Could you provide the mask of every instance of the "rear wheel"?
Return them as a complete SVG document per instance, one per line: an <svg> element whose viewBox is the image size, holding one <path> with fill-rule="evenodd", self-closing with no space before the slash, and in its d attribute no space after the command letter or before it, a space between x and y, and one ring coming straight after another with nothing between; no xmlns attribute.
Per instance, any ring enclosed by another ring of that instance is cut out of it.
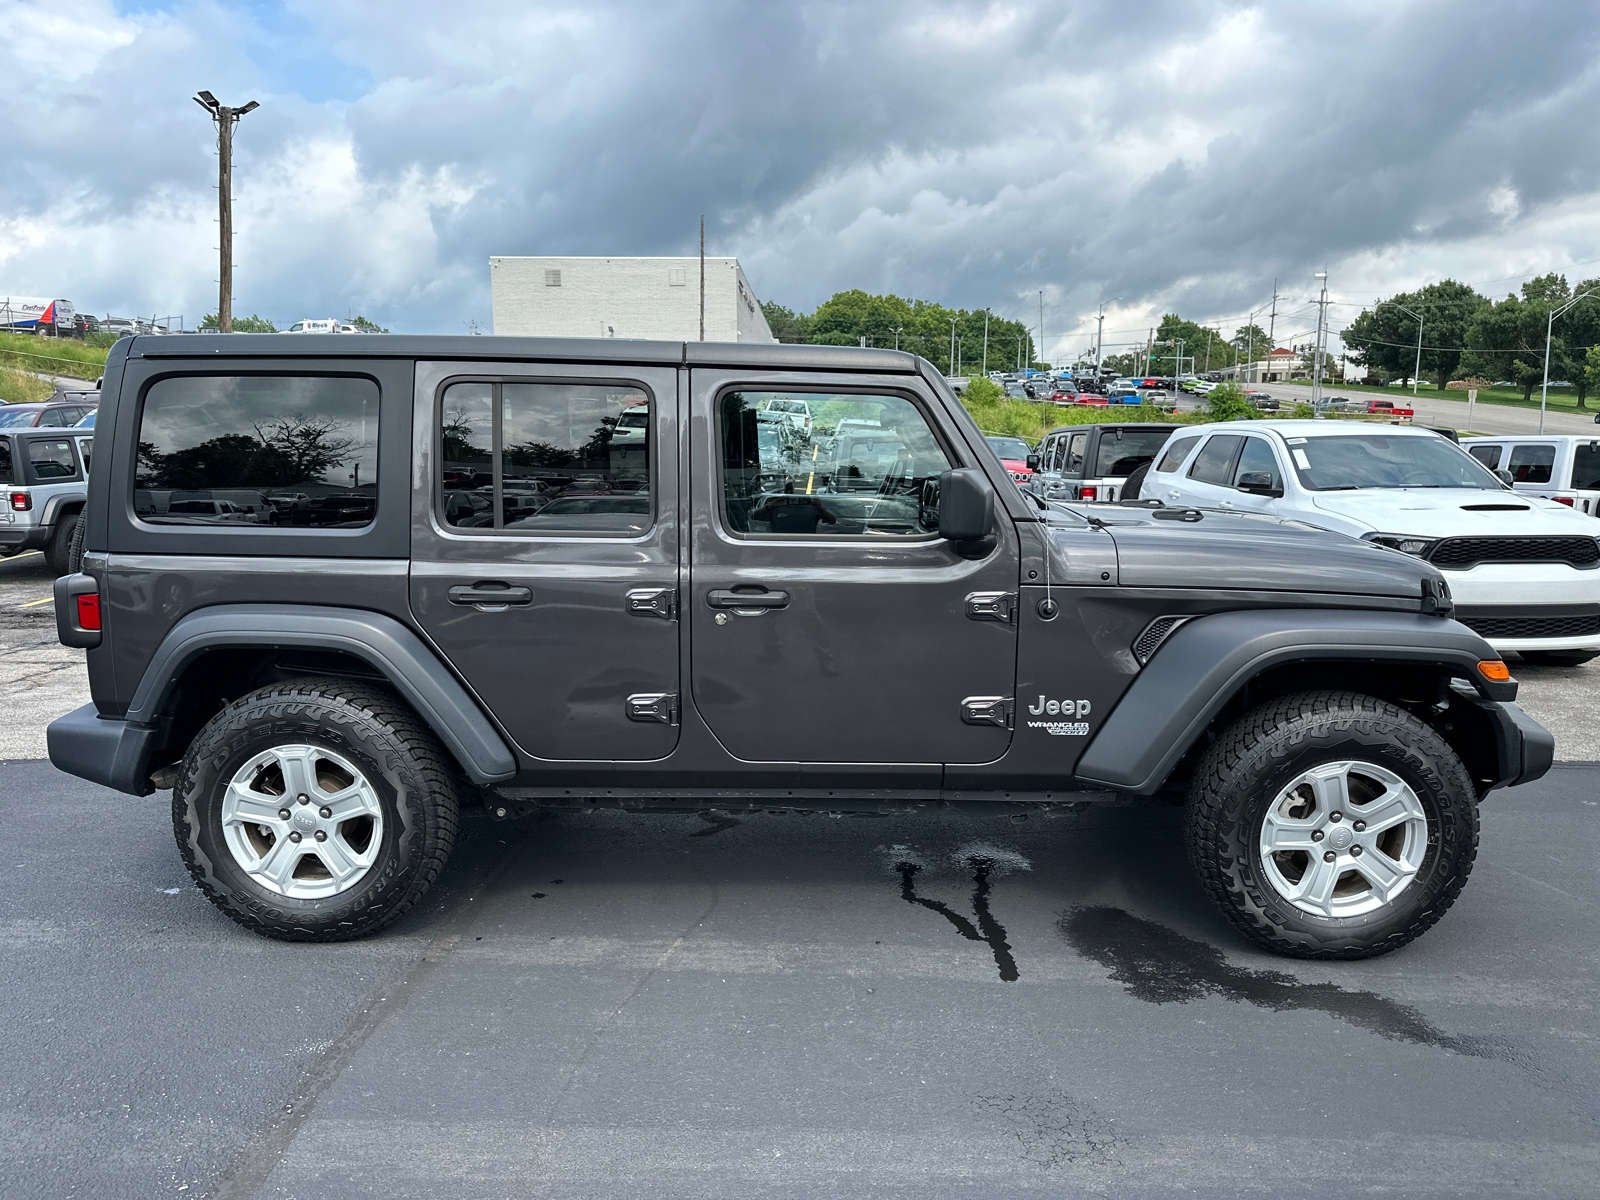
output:
<svg viewBox="0 0 1600 1200"><path fill-rule="evenodd" d="M1571 667L1584 664L1600 656L1600 651L1575 650L1571 651L1538 651L1526 650L1519 652L1520 657L1531 664L1545 666Z"/></svg>
<svg viewBox="0 0 1600 1200"><path fill-rule="evenodd" d="M70 550L76 531L81 523L79 514L75 513L57 517L44 551L47 566L53 575L58 576L68 574L72 569Z"/></svg>
<svg viewBox="0 0 1600 1200"><path fill-rule="evenodd" d="M457 830L458 800L449 761L431 734L407 707L384 689L340 680L306 679L260 689L230 704L200 731L184 759L172 796L174 830L184 862L201 890L229 917L257 933L289 941L338 941L370 934L399 917L425 893L448 857Z"/></svg>
<svg viewBox="0 0 1600 1200"><path fill-rule="evenodd" d="M1190 789L1186 826L1189 855L1203 886L1233 924L1250 939L1273 952L1304 958L1364 958L1394 950L1420 935L1449 910L1469 874L1477 849L1477 806L1471 778L1454 752L1432 728L1398 706L1357 693L1320 691L1285 697L1250 712L1222 734L1202 760Z"/></svg>
<svg viewBox="0 0 1600 1200"><path fill-rule="evenodd" d="M74 530L69 544L67 573L79 573L82 569L82 564L86 524L81 513L75 523Z"/></svg>
<svg viewBox="0 0 1600 1200"><path fill-rule="evenodd" d="M1129 474L1124 483L1121 495L1122 500L1135 500L1141 498L1141 490L1152 464L1148 462L1142 464Z"/></svg>

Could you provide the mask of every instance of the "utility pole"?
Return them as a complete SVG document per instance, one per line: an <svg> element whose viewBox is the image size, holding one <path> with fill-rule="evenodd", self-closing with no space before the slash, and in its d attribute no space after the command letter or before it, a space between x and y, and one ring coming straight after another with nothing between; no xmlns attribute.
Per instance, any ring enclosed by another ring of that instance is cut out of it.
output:
<svg viewBox="0 0 1600 1200"><path fill-rule="evenodd" d="M1151 367L1153 351L1153 337L1154 329L1152 326L1147 336L1147 344L1144 374L1148 376L1151 371Z"/></svg>
<svg viewBox="0 0 1600 1200"><path fill-rule="evenodd" d="M705 341L705 230L704 218L703 213L700 218L700 265L699 306L699 339L701 343Z"/></svg>
<svg viewBox="0 0 1600 1200"><path fill-rule="evenodd" d="M1103 326L1106 303L1102 302L1099 306L1099 311L1097 319L1097 332L1095 362L1096 366L1096 380L1099 381L1103 359L1102 351L1103 347Z"/></svg>
<svg viewBox="0 0 1600 1200"><path fill-rule="evenodd" d="M1327 272L1317 273L1315 277L1321 280L1321 288L1318 300L1319 311L1314 352L1312 395L1312 404L1315 411L1321 398L1322 358L1323 354L1325 321L1327 298Z"/></svg>
<svg viewBox="0 0 1600 1200"><path fill-rule="evenodd" d="M983 344L983 361L979 372L985 377L987 377L987 352L988 340L989 320L990 314L986 308L985 313L984 335Z"/></svg>
<svg viewBox="0 0 1600 1200"><path fill-rule="evenodd" d="M1205 363L1205 373L1209 373L1209 356L1213 335L1213 331L1207 328L1207 345Z"/></svg>
<svg viewBox="0 0 1600 1200"><path fill-rule="evenodd" d="M1045 345L1045 333L1042 306L1042 288L1039 292L1039 307L1041 334L1040 342L1038 348L1038 354L1039 360L1044 361Z"/></svg>
<svg viewBox="0 0 1600 1200"><path fill-rule="evenodd" d="M219 332L228 333L232 332L232 284L233 280L232 241L232 201L231 190L233 129L241 117L260 106L255 100L239 108L222 105L210 91L201 91L193 99L210 114L218 130L219 178L219 257L220 267L218 321Z"/></svg>
<svg viewBox="0 0 1600 1200"><path fill-rule="evenodd" d="M1274 288L1272 300L1272 310L1269 319L1269 341L1272 345L1269 349L1275 348L1275 327L1276 305L1279 298L1277 283L1276 278L1274 280Z"/></svg>
<svg viewBox="0 0 1600 1200"><path fill-rule="evenodd" d="M956 336L955 332L956 318L950 318L951 330L951 335L949 356L947 366L947 374L953 377L955 365L955 348Z"/></svg>

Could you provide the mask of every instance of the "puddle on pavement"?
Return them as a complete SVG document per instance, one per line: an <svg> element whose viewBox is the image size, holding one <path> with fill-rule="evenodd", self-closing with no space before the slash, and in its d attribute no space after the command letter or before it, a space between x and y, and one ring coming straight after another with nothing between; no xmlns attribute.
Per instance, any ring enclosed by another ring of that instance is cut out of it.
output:
<svg viewBox="0 0 1600 1200"><path fill-rule="evenodd" d="M1061 919L1059 929L1079 953L1107 968L1111 976L1136 998L1155 1004L1184 1003L1212 996L1280 1012L1291 1010L1319 1011L1388 1039L1432 1046L1475 1057L1504 1058L1481 1039L1450 1035L1433 1026L1413 1008L1370 992L1346 989L1332 983L1304 983L1284 972L1243 968L1228 964L1221 950L1119 909L1104 906L1074 909Z"/></svg>
<svg viewBox="0 0 1600 1200"><path fill-rule="evenodd" d="M917 876L928 868L914 852L898 846L890 848L889 856L901 882L901 896L906 902L926 908L945 918L964 939L989 945L1001 981L1013 982L1019 979L1018 967L1004 928L994 916L989 903L993 879L1019 869L1031 869L1027 861L1012 852L977 843L959 849L954 857L958 865L971 872L973 887L971 899L972 919L967 918L943 902L917 895Z"/></svg>

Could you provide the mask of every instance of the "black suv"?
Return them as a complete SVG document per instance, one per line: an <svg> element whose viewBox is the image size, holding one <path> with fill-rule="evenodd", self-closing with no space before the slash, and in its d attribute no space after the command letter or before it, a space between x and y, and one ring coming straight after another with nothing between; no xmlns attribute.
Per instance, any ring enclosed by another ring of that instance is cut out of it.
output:
<svg viewBox="0 0 1600 1200"><path fill-rule="evenodd" d="M1434 567L1396 551L1268 518L1141 505L1052 505L1018 491L938 371L909 353L810 346L524 339L214 335L125 338L107 362L80 569L56 584L61 640L86 648L93 702L49 727L50 757L61 769L137 796L168 787L178 847L195 881L221 910L253 931L294 940L344 939L379 929L423 895L449 854L463 804L507 820L543 807L1023 811L1142 797L1186 805L1189 854L1206 889L1242 932L1270 950L1310 957L1359 957L1398 947L1431 925L1458 895L1476 853L1478 802L1548 770L1554 741L1512 703L1517 686L1483 640L1450 618L1449 592ZM807 400L814 427L779 437L758 417L774 400Z"/></svg>

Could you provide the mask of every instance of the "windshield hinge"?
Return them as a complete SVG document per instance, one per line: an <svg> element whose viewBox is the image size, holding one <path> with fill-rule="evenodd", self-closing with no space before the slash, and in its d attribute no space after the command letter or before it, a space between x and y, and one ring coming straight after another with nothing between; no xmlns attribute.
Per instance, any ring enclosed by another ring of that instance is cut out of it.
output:
<svg viewBox="0 0 1600 1200"><path fill-rule="evenodd" d="M970 620L991 621L1008 624L1014 624L1017 607L1017 596L1011 592L1000 591L998 592L976 592L968 594L965 599L965 613Z"/></svg>

